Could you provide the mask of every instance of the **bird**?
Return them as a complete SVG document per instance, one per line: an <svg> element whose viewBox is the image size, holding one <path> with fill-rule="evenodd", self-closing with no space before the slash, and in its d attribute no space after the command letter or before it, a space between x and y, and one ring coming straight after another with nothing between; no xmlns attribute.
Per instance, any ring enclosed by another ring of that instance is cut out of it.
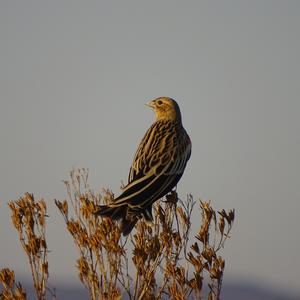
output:
<svg viewBox="0 0 300 300"><path fill-rule="evenodd" d="M176 187L185 170L188 161L191 155L191 140L183 126L181 114L179 106L175 100L169 97L159 97L145 104L154 110L156 117L155 121L146 132L137 149L129 172L128 181L127 185L123 188L121 194L110 203L106 205L99 205L95 214L102 217L108 217L114 220L121 220L120 229L124 237L130 234L138 220L142 218L148 223L152 223L153 219L152 212L152 207L153 203L162 198Z"/></svg>

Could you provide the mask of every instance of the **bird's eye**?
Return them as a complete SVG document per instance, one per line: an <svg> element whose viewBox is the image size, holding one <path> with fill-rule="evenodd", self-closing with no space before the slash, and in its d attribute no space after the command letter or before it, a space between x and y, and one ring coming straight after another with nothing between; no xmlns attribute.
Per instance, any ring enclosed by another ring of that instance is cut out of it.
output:
<svg viewBox="0 0 300 300"><path fill-rule="evenodd" d="M157 102L158 105L162 105L163 103L163 101L159 100Z"/></svg>

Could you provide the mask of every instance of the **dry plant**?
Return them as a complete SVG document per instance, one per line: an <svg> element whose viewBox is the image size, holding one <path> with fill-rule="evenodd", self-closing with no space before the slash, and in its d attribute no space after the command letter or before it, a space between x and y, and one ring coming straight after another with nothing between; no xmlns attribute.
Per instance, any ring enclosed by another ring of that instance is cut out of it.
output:
<svg viewBox="0 0 300 300"><path fill-rule="evenodd" d="M31 194L27 193L18 200L9 202L9 207L12 213L12 222L19 235L19 239L28 259L31 270L35 292L38 300L42 300L46 299L47 281L49 276L48 269L48 258L47 260L48 251L46 241L46 204L44 200L35 201L34 196ZM26 299L26 294L22 292L23 290L21 285L17 286L16 291L13 292L14 273L8 269L1 269L1 282L4 288L2 293L0 294L3 299ZM5 291L11 296L5 298Z"/></svg>
<svg viewBox="0 0 300 300"><path fill-rule="evenodd" d="M86 287L92 300L99 299L103 300L127 298L131 300L162 299L202 299L215 300L220 299L225 262L219 254L229 236L234 220L234 210L216 212L211 206L210 202L195 201L190 194L185 201L179 199L175 191L166 196L164 201L158 201L154 206L154 222L150 226L142 219L137 223L134 233L127 238L122 237L117 223L107 218L95 217L98 205L114 201L114 195L108 190L103 190L102 194L95 194L88 186L88 171L84 169L71 171L70 180L65 182L67 190L68 200L60 201L55 201L65 221L67 229L70 233L79 252L77 267L80 280ZM46 291L50 292L52 298L56 298L55 293L47 288L48 272L48 251L46 241L46 213L47 209L44 200L36 201L32 195L27 193L17 201L8 202L12 213L12 222L18 233L21 244L28 258L36 294L38 300L46 300ZM26 299L26 293L21 284L16 284L13 271L5 268L0 271L0 283L2 287L0 294L0 299L7 300L15 299L20 300ZM191 220L197 206L201 213L192 224ZM199 228L195 237L191 236L191 228L193 224Z"/></svg>
<svg viewBox="0 0 300 300"><path fill-rule="evenodd" d="M67 229L70 233L79 252L77 267L80 279L89 291L90 299L116 299L127 298L131 300L150 299L174 299L178 300L191 298L198 299L220 299L225 262L219 254L231 230L234 219L234 210L217 212L211 207L210 202L198 201L201 214L197 222L191 223L192 213L195 209L197 202L189 195L186 201L179 200L176 192L169 193L164 201L157 202L154 206L154 222L150 227L141 219L136 226L135 233L126 238L122 237L117 223L107 218L95 217L98 205L113 201L113 194L108 190L104 190L102 194L95 194L88 186L88 171L84 169L72 170L70 181L65 182L67 190L68 200L60 201L55 201L65 221ZM191 225L199 226L196 236L191 238ZM205 298L204 293L206 285L208 287Z"/></svg>
<svg viewBox="0 0 300 300"><path fill-rule="evenodd" d="M2 284L3 288L1 293L0 294L0 299L7 300L14 300L12 299L19 300L26 300L26 293L21 284L19 283L15 284L15 276L13 271L7 268L3 268L5 269L0 270L0 283Z"/></svg>

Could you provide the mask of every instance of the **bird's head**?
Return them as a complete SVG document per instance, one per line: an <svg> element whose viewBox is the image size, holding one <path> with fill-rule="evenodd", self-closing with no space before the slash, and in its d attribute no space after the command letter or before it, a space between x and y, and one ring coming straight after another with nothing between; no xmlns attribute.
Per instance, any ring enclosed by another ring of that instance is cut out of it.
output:
<svg viewBox="0 0 300 300"><path fill-rule="evenodd" d="M159 120L172 120L181 122L181 115L179 107L177 103L174 99L167 97L159 97L147 103L146 105L152 108L154 111L156 115L156 119Z"/></svg>

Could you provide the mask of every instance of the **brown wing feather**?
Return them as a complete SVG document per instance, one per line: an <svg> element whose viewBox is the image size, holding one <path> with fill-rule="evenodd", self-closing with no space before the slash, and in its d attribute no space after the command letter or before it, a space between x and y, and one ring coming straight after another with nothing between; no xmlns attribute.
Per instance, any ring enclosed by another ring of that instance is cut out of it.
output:
<svg viewBox="0 0 300 300"><path fill-rule="evenodd" d="M169 121L155 123L146 134L137 150L129 175L130 180L127 186L123 189L123 193L114 200L116 201L110 205L113 207L128 204L131 208L136 207L140 209L152 203L166 194L177 184L185 168L187 162L190 156L191 149L189 137L183 128L178 127L176 123Z"/></svg>

